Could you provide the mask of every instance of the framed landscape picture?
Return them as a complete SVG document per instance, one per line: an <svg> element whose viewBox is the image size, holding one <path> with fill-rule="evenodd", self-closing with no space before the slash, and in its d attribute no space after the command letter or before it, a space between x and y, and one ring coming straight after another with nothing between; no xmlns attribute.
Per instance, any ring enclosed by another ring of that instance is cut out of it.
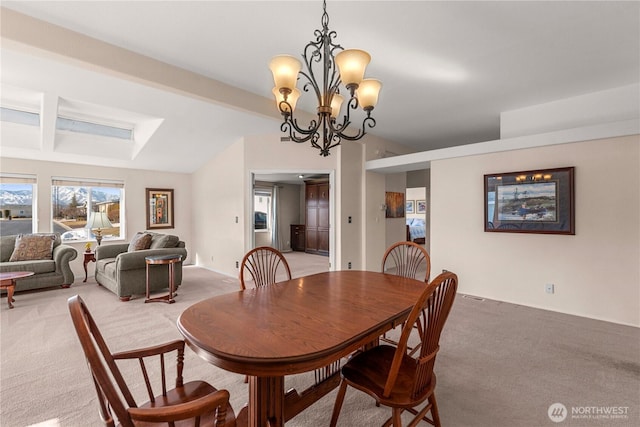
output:
<svg viewBox="0 0 640 427"><path fill-rule="evenodd" d="M562 234L575 235L574 188L574 166L565 168L537 170L484 175L484 202L485 232L500 232Z"/></svg>
<svg viewBox="0 0 640 427"><path fill-rule="evenodd" d="M174 228L174 222L173 189L160 189L146 188L146 205L147 227L148 230Z"/></svg>
<svg viewBox="0 0 640 427"><path fill-rule="evenodd" d="M418 200L417 199L416 204L417 213L420 214L426 213L426 200Z"/></svg>

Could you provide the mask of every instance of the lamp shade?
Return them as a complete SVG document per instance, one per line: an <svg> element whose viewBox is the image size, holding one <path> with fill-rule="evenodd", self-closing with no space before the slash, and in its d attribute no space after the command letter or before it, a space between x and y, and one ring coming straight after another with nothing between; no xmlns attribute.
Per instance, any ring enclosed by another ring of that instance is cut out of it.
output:
<svg viewBox="0 0 640 427"><path fill-rule="evenodd" d="M341 106L344 100L344 97L337 93L334 93L331 103L331 117L335 118L336 117L337 117L340 111Z"/></svg>
<svg viewBox="0 0 640 427"><path fill-rule="evenodd" d="M379 80L373 79L364 79L360 84L357 93L359 103L362 108L366 110L369 109L373 109L377 103L380 90L381 90L382 84Z"/></svg>
<svg viewBox="0 0 640 427"><path fill-rule="evenodd" d="M106 213L102 212L94 212L91 216L86 228L93 229L99 229L112 228L113 226L110 221Z"/></svg>
<svg viewBox="0 0 640 427"><path fill-rule="evenodd" d="M284 95L278 90L279 89L275 87L271 90L276 100L276 104L279 111L284 112L290 112L288 106L285 104L280 104L284 99ZM299 99L301 92L295 87L292 92L288 94L287 101L291 106L291 109L294 110L298 99ZM280 110L281 106L285 111Z"/></svg>
<svg viewBox="0 0 640 427"><path fill-rule="evenodd" d="M289 55L278 55L270 61L269 67L273 75L275 86L278 90L285 88L292 91L296 86L298 75L302 67L302 63L294 57Z"/></svg>
<svg viewBox="0 0 640 427"><path fill-rule="evenodd" d="M357 49L349 49L340 52L335 57L335 62L339 70L342 83L346 86L353 85L359 85L363 79L366 68L372 57L365 51Z"/></svg>

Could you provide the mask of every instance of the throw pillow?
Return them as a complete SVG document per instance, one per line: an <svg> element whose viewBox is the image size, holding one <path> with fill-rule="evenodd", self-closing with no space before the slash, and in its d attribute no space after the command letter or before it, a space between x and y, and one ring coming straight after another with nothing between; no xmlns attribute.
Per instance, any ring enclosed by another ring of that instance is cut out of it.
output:
<svg viewBox="0 0 640 427"><path fill-rule="evenodd" d="M52 255L53 245L56 238L55 234L30 234L28 235L19 235L16 237L14 250L9 260L11 262L18 261L41 260L52 260Z"/></svg>
<svg viewBox="0 0 640 427"><path fill-rule="evenodd" d="M167 235L157 234L153 236L152 242L150 247L151 249L164 248L172 248L176 247L179 241L179 237L172 235Z"/></svg>
<svg viewBox="0 0 640 427"><path fill-rule="evenodd" d="M138 232L133 238L128 247L128 252L132 252L140 250L145 250L150 248L152 238L151 234Z"/></svg>

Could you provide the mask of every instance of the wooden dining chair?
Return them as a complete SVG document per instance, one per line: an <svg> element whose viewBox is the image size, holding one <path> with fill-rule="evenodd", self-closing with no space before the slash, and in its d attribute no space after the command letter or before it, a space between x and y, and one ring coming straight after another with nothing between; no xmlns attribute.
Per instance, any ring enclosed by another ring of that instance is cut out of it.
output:
<svg viewBox="0 0 640 427"><path fill-rule="evenodd" d="M416 243L408 241L403 241L392 244L385 252L382 259L382 272L415 279L422 280L428 282L430 274L430 270L431 266L429 254L424 247Z"/></svg>
<svg viewBox="0 0 640 427"><path fill-rule="evenodd" d="M290 268L283 254L274 248L266 246L261 246L253 249L246 253L241 262L239 278L241 290L246 290L249 279L256 288L272 284L278 282L278 274L284 274L283 280L291 280L291 274ZM244 382L248 384L248 376L245 376Z"/></svg>
<svg viewBox="0 0 640 427"><path fill-rule="evenodd" d="M75 329L86 358L98 397L100 415L106 427L113 427L117 424L125 427L142 426L192 426L209 425L219 427L236 426L235 414L229 403L229 392L225 390L218 390L204 381L193 381L183 384L183 366L185 342L178 340L151 347L116 353L111 353L86 305L80 296L76 295L68 299L68 306ZM141 370L141 376L144 381L149 398L148 402L138 406L116 362L125 359L138 360ZM177 369L175 388L167 390L165 363L165 355L175 352L177 359ZM154 395L150 377L155 377L155 371L148 368L145 362L156 356L160 363L159 381L162 390L160 395ZM87 424L93 423L87 419Z"/></svg>
<svg viewBox="0 0 640 427"><path fill-rule="evenodd" d="M279 251L271 247L263 246L250 250L243 258L241 263L239 281L240 279L241 290L245 290L248 283L249 276L255 287L260 287L274 284L280 281L289 280L292 278L290 268L283 254ZM315 385L319 385L329 379L332 375L337 374L340 368L340 361L336 361L322 368L314 370L315 380ZM248 383L248 376L245 376L244 382Z"/></svg>
<svg viewBox="0 0 640 427"><path fill-rule="evenodd" d="M401 241L390 246L386 251L382 259L382 272L399 276L416 279L428 282L430 275L430 270L431 266L429 254L423 246L409 241ZM393 345L397 345L397 341L390 337L386 332L380 339L383 341ZM419 344L413 347L409 347L409 351L413 353L417 351Z"/></svg>
<svg viewBox="0 0 640 427"><path fill-rule="evenodd" d="M280 251L268 246L263 246L252 249L244 256L240 266L240 273L239 277L241 290L245 290L250 277L255 287L259 287L275 283L279 281L291 279L291 273L290 268L285 258ZM287 277L278 277L279 274L283 274Z"/></svg>
<svg viewBox="0 0 640 427"><path fill-rule="evenodd" d="M423 420L435 426L440 426L440 422L435 395L436 378L433 370L439 346L440 335L455 298L458 280L454 273L446 272L436 277L425 289L415 304L404 325L397 347L386 345L379 345L356 355L341 368L342 379L334 407L330 427L336 425L348 385L368 394L380 404L392 408L392 417L383 425L388 426L401 427L401 413L406 410L415 415L409 425L414 426ZM420 351L416 358L407 354L407 341L415 323L421 324ZM425 401L429 402L421 409L415 409ZM430 411L431 419L426 417Z"/></svg>

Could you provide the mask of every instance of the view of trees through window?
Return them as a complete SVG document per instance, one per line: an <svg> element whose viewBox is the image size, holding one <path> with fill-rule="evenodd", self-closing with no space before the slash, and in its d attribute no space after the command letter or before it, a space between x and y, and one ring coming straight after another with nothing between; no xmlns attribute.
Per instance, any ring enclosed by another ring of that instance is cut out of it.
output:
<svg viewBox="0 0 640 427"><path fill-rule="evenodd" d="M97 227L95 223L91 224L93 216L105 218L103 216L94 214L107 213L108 223L103 222L99 224L104 240L114 239L121 237L121 211L122 187L99 186L52 185L52 215L54 231L61 230L62 241L83 241L95 239L94 231Z"/></svg>

